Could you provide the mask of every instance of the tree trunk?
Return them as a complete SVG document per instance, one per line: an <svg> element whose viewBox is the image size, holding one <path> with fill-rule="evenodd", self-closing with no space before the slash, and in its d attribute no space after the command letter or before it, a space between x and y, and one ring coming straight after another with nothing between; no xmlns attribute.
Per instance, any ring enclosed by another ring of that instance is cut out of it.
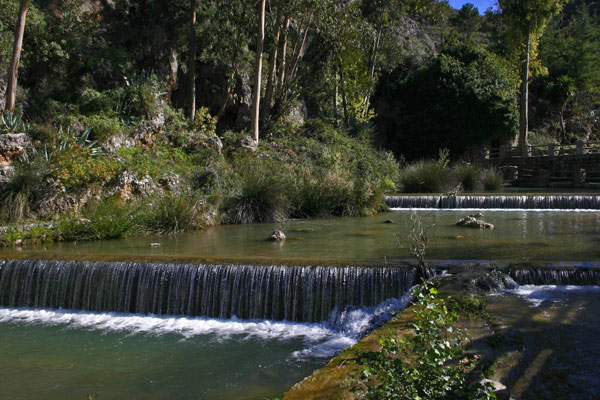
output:
<svg viewBox="0 0 600 400"><path fill-rule="evenodd" d="M528 144L528 85L529 73L530 51L530 36L528 33L526 40L525 54L524 55L522 69L521 97L520 108L519 144L523 156L527 156L528 150L527 148Z"/></svg>
<svg viewBox="0 0 600 400"><path fill-rule="evenodd" d="M278 92L281 92L285 81L286 62L287 50L289 27L291 18L287 16L285 24L283 42L282 40L280 52L281 56L280 66L279 68L280 74L278 82Z"/></svg>
<svg viewBox="0 0 600 400"><path fill-rule="evenodd" d="M380 41L383 29L383 22L377 33L374 43L371 58L370 56L369 64L370 86L367 91L364 102L365 108L364 115L365 119L367 117L370 100L371 92L373 88L374 84L374 77L377 58Z"/></svg>
<svg viewBox="0 0 600 400"><path fill-rule="evenodd" d="M347 98L345 80L345 76L342 63L341 64L341 60L339 66L340 76L340 80L342 92L342 102L344 114L344 122L346 126L349 124L348 106L347 102Z"/></svg>
<svg viewBox="0 0 600 400"><path fill-rule="evenodd" d="M283 8L282 0L278 4L277 18L276 22L274 43L273 50L271 55L269 72L264 102L263 119L267 118L270 115L271 105L275 85L277 60L281 29L283 22L282 12Z"/></svg>
<svg viewBox="0 0 600 400"><path fill-rule="evenodd" d="M261 90L262 68L262 62L264 39L265 11L265 6L266 0L260 0L259 3L260 6L259 11L258 30L255 69L255 81L254 94L252 102L252 115L251 119L252 131L252 137L256 144L259 140L259 128L260 98Z"/></svg>
<svg viewBox="0 0 600 400"><path fill-rule="evenodd" d="M28 6L28 0L21 0L20 7L14 41L13 52L9 72L8 83L6 91L6 111L14 111L16 100L18 73L18 69L21 53Z"/></svg>
<svg viewBox="0 0 600 400"><path fill-rule="evenodd" d="M196 59L195 61L196 53L196 16L197 0L191 0L191 18L189 44L190 48L189 61L189 84L190 88L189 91L190 112L189 116L191 121L193 122L195 118L196 106Z"/></svg>

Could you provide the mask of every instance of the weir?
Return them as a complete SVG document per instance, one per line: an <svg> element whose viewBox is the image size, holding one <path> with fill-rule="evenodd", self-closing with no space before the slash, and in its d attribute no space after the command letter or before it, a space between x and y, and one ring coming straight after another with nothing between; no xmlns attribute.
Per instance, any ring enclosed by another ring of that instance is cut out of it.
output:
<svg viewBox="0 0 600 400"><path fill-rule="evenodd" d="M558 266L545 266L541 267L511 267L508 274L520 285L600 285L600 268L596 267L579 267L573 268Z"/></svg>
<svg viewBox="0 0 600 400"><path fill-rule="evenodd" d="M396 267L330 267L310 266L296 267L284 266L165 264L129 262L90 262L27 260L4 260L0 265L0 307L62 308L76 310L172 315L199 316L218 318L267 319L312 322L326 321L333 310L342 310L348 306L374 306L387 299L403 297L413 283L413 269Z"/></svg>
<svg viewBox="0 0 600 400"><path fill-rule="evenodd" d="M555 209L562 210L591 209L595 210L600 209L600 196L594 195L481 195L459 195L455 196L425 195L414 196L408 195L406 196L385 196L385 200L388 207L393 208L460 209Z"/></svg>

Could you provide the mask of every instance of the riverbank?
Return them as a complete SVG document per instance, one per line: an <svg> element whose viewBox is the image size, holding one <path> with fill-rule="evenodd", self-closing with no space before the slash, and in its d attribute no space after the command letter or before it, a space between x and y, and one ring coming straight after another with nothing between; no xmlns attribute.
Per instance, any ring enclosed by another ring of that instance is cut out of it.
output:
<svg viewBox="0 0 600 400"><path fill-rule="evenodd" d="M552 399L557 398L586 399L593 398L600 388L600 382L594 372L600 367L599 352L595 337L600 321L595 312L600 303L600 290L598 286L539 286L525 285L515 289L501 290L485 294L480 292L476 302L462 308L458 326L467 336L469 340L465 354L474 356L477 361L477 369L482 376L505 384L512 397L519 399ZM356 385L356 378L361 370L358 359L360 353L366 351L378 351L380 338L391 334L400 339L413 331L411 327L415 317L414 307L409 307L381 328L373 332L295 386L282 397L286 400L303 399L354 399L359 397L349 389ZM450 271L454 276L443 278L439 281L440 297L463 301L474 297L473 283L491 269L487 267L478 267L470 271L458 267Z"/></svg>

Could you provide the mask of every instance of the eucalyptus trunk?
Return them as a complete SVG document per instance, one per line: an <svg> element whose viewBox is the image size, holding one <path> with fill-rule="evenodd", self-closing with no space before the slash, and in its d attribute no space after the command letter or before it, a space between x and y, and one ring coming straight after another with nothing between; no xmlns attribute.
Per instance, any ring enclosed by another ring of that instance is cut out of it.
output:
<svg viewBox="0 0 600 400"><path fill-rule="evenodd" d="M191 121L193 122L195 118L196 106L196 60L195 61L196 53L196 16L197 0L191 0L191 18L189 44L190 48L189 61L189 85L190 87L189 92L190 112L189 116Z"/></svg>
<svg viewBox="0 0 600 400"><path fill-rule="evenodd" d="M265 6L266 0L260 0L259 18L258 23L257 47L256 51L255 72L255 81L254 94L252 102L252 115L251 119L252 131L252 137L255 143L258 143L259 139L259 123L261 86L262 74L262 63L264 40L265 10Z"/></svg>
<svg viewBox="0 0 600 400"><path fill-rule="evenodd" d="M518 142L523 156L527 156L528 136L528 84L529 74L530 52L530 48L531 36L528 34L526 38L525 49L522 66L521 98L520 105L520 115L519 138Z"/></svg>
<svg viewBox="0 0 600 400"><path fill-rule="evenodd" d="M274 42L270 62L269 72L264 102L263 119L266 119L270 113L276 78L276 70L281 28L283 23L282 10L282 2L280 1L278 5L278 9L276 21Z"/></svg>
<svg viewBox="0 0 600 400"><path fill-rule="evenodd" d="M16 100L17 87L18 73L18 69L22 48L28 5L29 0L21 0L17 26L15 32L13 51L9 72L8 83L6 91L6 111L14 111Z"/></svg>

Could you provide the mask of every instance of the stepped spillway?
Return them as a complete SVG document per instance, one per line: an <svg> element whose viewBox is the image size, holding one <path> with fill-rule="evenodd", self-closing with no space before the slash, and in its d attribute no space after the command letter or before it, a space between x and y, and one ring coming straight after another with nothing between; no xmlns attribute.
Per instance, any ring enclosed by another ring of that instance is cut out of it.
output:
<svg viewBox="0 0 600 400"><path fill-rule="evenodd" d="M342 310L347 306L374 306L389 298L400 298L409 290L413 280L413 270L407 268L387 267L308 267L225 265L163 264L123 262L84 262L29 260L6 260L0 266L0 306L123 312L129 313L198 316L221 318L266 319L313 322L327 320L333 310Z"/></svg>
<svg viewBox="0 0 600 400"><path fill-rule="evenodd" d="M408 195L406 196L385 196L385 201L388 207L406 209L414 208L437 209L545 209L568 210L584 209L589 210L600 210L600 196L594 195L474 195L441 196L437 195L422 195L414 196Z"/></svg>
<svg viewBox="0 0 600 400"><path fill-rule="evenodd" d="M553 266L544 266L540 267L512 267L508 273L519 285L600 285L600 267L587 267L581 266L575 267Z"/></svg>

